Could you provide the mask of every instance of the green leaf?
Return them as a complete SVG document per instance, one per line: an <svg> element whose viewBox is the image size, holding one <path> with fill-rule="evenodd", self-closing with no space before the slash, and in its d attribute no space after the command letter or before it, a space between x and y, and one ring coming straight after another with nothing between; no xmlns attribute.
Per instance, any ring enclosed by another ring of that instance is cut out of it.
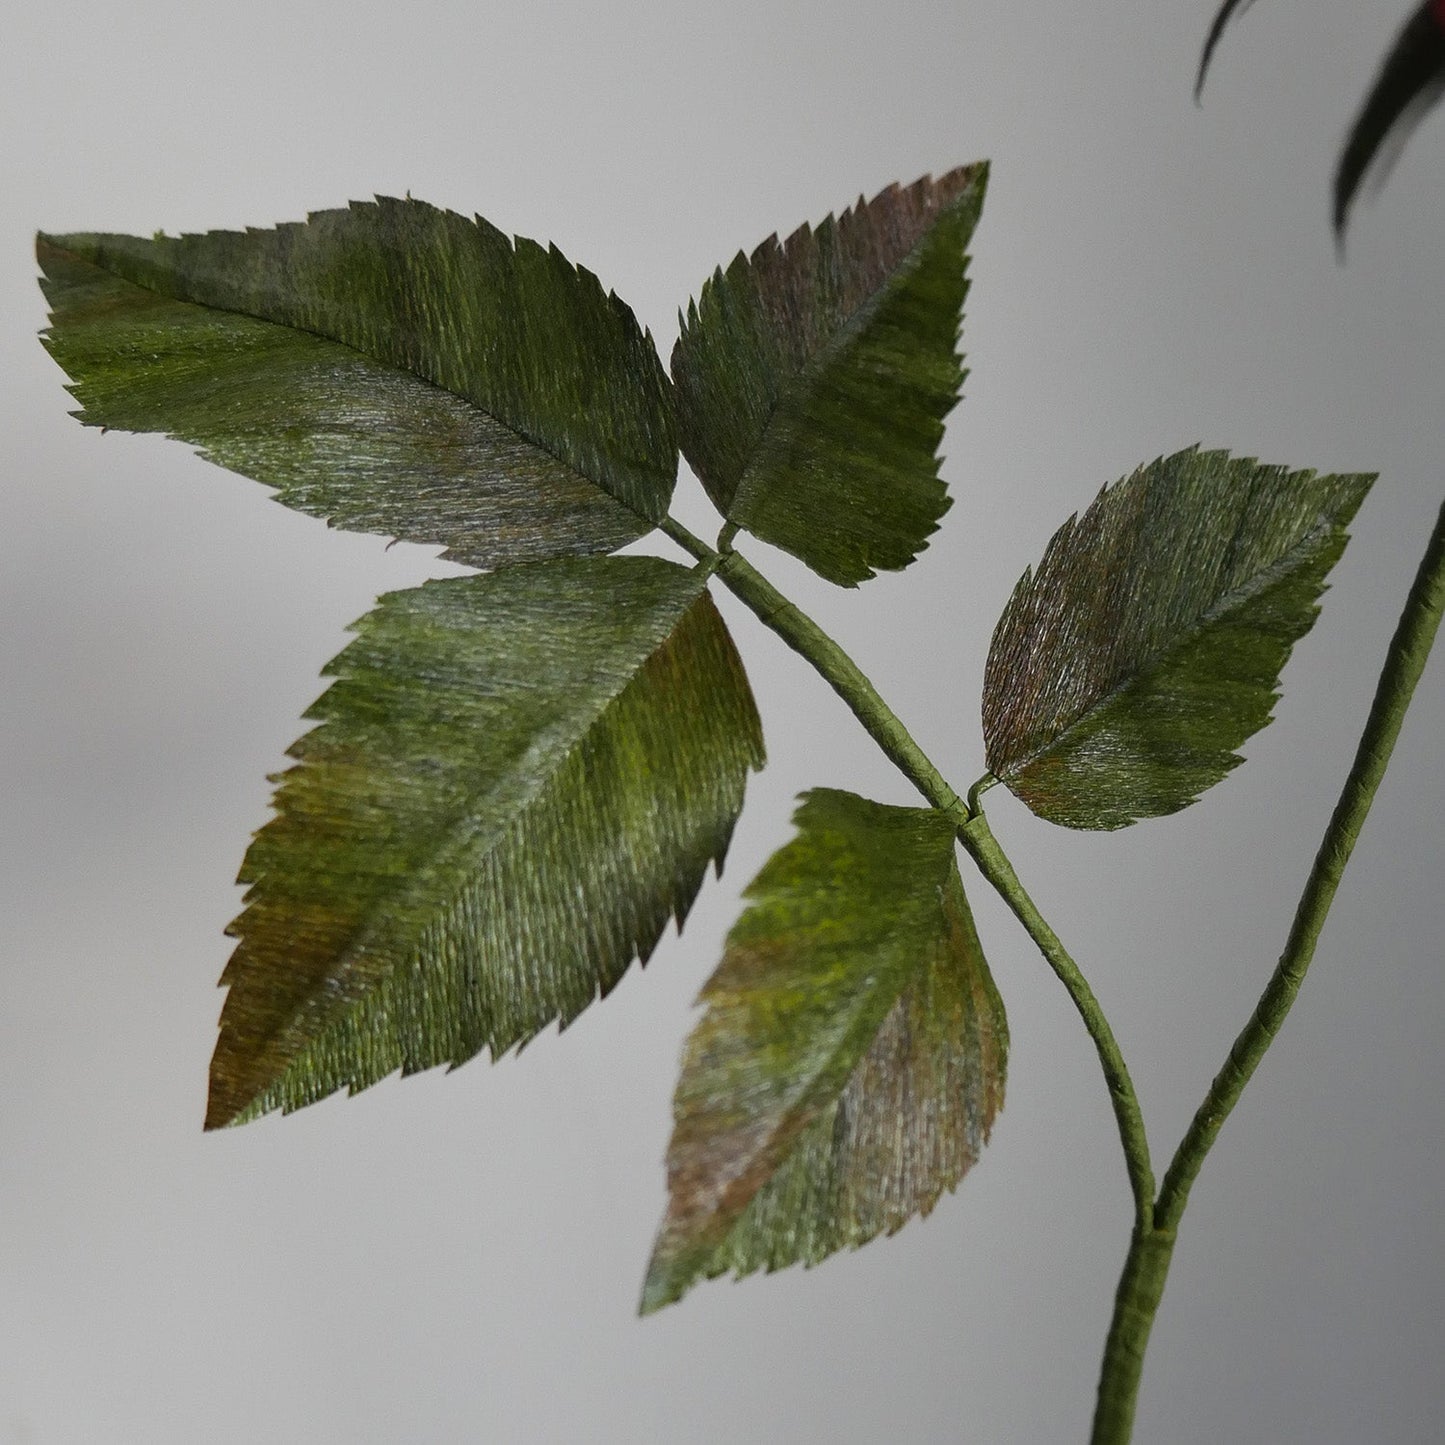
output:
<svg viewBox="0 0 1445 1445"><path fill-rule="evenodd" d="M160 431L196 445L210 460L274 486L285 504L345 527L446 546L452 559L480 567L554 556L607 552L644 534L665 516L676 474L676 444L669 385L652 343L624 304L557 252L418 202L380 199L277 228L147 240L119 235L41 236L36 244L53 321L45 343L72 380L86 423L134 431Z"/></svg>
<svg viewBox="0 0 1445 1445"><path fill-rule="evenodd" d="M975 1162L1002 1102L1007 1048L1007 1022L980 947L955 863L952 825L936 811L882 806L842 791L820 790L805 795L796 817L799 836L773 856L746 892L751 904L729 936L723 960L701 995L707 1009L688 1042L675 1101L675 1130L668 1153L669 1199L641 1302L645 1313L677 1300L698 1278L817 1262L838 1249L854 1248L929 1211Z"/></svg>
<svg viewBox="0 0 1445 1445"><path fill-rule="evenodd" d="M1100 495L1082 517L1071 518L1053 537L1036 572L1024 572L994 634L985 674L983 720L989 768L1038 815L1065 826L1108 830L1184 808L1241 761L1234 750L1270 720L1280 673L1294 643L1312 627L1328 573L1345 548L1348 524L1374 479L1372 475L1316 475L1193 448L1148 464Z"/></svg>
<svg viewBox="0 0 1445 1445"><path fill-rule="evenodd" d="M555 1019L565 1026L654 948L670 915L682 923L711 860L720 868L741 803L747 769L762 766L761 728L740 660L698 573L652 557L559 560L441 581L386 596L327 671L337 679L307 715L321 723L290 750L298 763L279 778L275 818L256 835L242 870L248 905L230 930L241 939L221 981L230 986L213 1063L208 1128L240 1121L278 1107L291 1111L347 1085L354 1092L399 1068L407 1073L524 1043Z"/></svg>
<svg viewBox="0 0 1445 1445"><path fill-rule="evenodd" d="M957 401L964 374L957 351L965 282L966 247L981 210L988 167L983 162L904 189L894 186L813 230L804 225L781 245L775 236L712 277L686 316L672 359L683 450L714 502L731 521L797 556L836 584L855 585L882 569L903 569L924 546L950 502L937 474L944 417Z"/></svg>

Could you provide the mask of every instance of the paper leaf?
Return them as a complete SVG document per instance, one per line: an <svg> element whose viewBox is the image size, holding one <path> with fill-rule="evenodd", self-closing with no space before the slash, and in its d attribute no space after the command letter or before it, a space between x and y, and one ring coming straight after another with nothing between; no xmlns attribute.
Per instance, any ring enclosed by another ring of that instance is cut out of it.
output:
<svg viewBox="0 0 1445 1445"><path fill-rule="evenodd" d="M903 189L895 186L812 229L804 225L781 245L775 236L712 277L688 311L672 360L683 450L720 511L757 537L790 551L833 582L854 586L880 570L906 567L924 546L950 502L937 473L944 418L956 402L964 374L957 351L968 244L982 205L988 167L979 163Z"/></svg>
<svg viewBox="0 0 1445 1445"><path fill-rule="evenodd" d="M256 835L243 867L247 906L230 930L241 940L221 981L229 986L213 1068L208 1128L310 1103L346 1085L355 1092L398 1068L407 1073L521 1045L554 1020L565 1026L655 946L670 915L683 921L711 860L720 868L742 800L746 771L762 764L761 732L750 690L730 638L697 573L652 557L561 560L441 581L384 597L328 671L337 679L308 714L321 724L292 747L297 764L279 778L275 818Z"/></svg>
<svg viewBox="0 0 1445 1445"><path fill-rule="evenodd" d="M1270 720L1280 672L1294 644L1313 624L1327 575L1347 544L1346 528L1374 478L1366 475L1321 476L1191 448L1147 465L1101 494L1082 517L1071 518L1052 538L1036 571L1024 573L994 633L985 673L983 723L989 768L1039 816L1070 827L1110 829L1184 808L1241 761L1234 750Z"/></svg>
<svg viewBox="0 0 1445 1445"><path fill-rule="evenodd" d="M118 235L41 236L36 246L53 321L45 343L70 377L86 423L125 430L163 432L198 446L210 460L278 488L278 501L341 526L445 546L450 558L481 567L553 556L607 552L644 534L665 516L677 470L669 385L651 342L626 306L557 252L418 202L382 199L277 228L148 240Z"/></svg>
<svg viewBox="0 0 1445 1445"><path fill-rule="evenodd" d="M898 1229L913 1215L925 1215L975 1162L1002 1102L1007 1046L1005 1015L981 951L955 863L952 825L935 811L882 806L844 792L821 790L806 794L795 818L799 836L774 856L746 892L751 904L729 935L724 958L701 995L706 1008L687 1045L674 1105L675 1130L668 1154L670 1201L650 1266L642 1303L644 1313L676 1300L699 1278L810 1263Z"/></svg>

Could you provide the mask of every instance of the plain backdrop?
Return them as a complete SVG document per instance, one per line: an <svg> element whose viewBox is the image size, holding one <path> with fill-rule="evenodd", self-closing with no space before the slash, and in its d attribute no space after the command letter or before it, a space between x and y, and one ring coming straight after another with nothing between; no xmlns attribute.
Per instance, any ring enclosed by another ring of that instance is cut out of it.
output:
<svg viewBox="0 0 1445 1445"><path fill-rule="evenodd" d="M957 786L983 771L977 696L991 628L1012 584L1067 515L1138 463L1196 441L1302 467L1380 470L1316 629L1289 664L1276 721L1247 745L1248 763L1186 813L1109 835L1067 834L992 792L993 825L1115 1020L1163 1163L1269 972L1367 709L1379 660L1441 496L1445 120L1430 118L1336 260L1327 222L1329 176L1341 137L1405 11L1404 0L1267 0L1236 24L1199 110L1190 85L1214 0L771 0L502 4L489 0L7 1L0 69L0 1434L2 1445L382 1445L386 1442L1065 1442L1085 1439L1098 1358L1128 1231L1128 1195L1102 1079L1070 1003L1011 918L963 865L1013 1032L1008 1101L982 1163L925 1223L814 1270L708 1285L646 1322L634 1310L662 1195L671 1090L692 1007L749 877L786 837L794 794L820 784L913 801L832 693L726 598L770 740L723 880L708 885L686 929L562 1037L550 1031L520 1056L399 1082L219 1135L199 1129L239 861L325 663L378 593L450 571L423 549L330 531L169 441L83 430L35 332L44 322L31 251L34 230L172 231L269 224L378 193L419 196L556 244L616 288L669 351L679 305L732 253L883 187L987 155L994 164L964 328L971 375L944 442L953 512L913 568L842 593L758 545L750 555L849 648ZM1441 940L1444 665L1428 672L1299 1004L1197 1185L1150 1353L1136 1438L1151 1445L1426 1443L1445 1438ZM676 510L711 536L710 511L685 472Z"/></svg>

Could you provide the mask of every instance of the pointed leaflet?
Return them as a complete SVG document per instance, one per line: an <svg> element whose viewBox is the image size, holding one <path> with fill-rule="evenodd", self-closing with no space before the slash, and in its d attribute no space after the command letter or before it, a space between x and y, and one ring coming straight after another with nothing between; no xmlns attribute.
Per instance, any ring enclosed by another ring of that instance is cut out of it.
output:
<svg viewBox="0 0 1445 1445"><path fill-rule="evenodd" d="M380 199L277 228L147 240L119 235L40 236L37 249L53 314L46 344L73 381L86 423L129 430L161 431L198 446L209 459L277 488L281 502L341 526L446 546L452 559L481 567L551 556L609 551L648 532L665 514L677 472L669 386L654 349L627 307L559 253L420 202Z"/></svg>
<svg viewBox="0 0 1445 1445"><path fill-rule="evenodd" d="M1191 449L1149 464L1101 494L1083 516L1070 519L1053 537L1036 572L1024 573L995 631L985 672L983 720L989 768L1037 814L1066 826L1109 830L1186 807L1242 760L1233 751L1270 720L1280 671L1293 645L1313 625L1326 576L1345 548L1348 525L1374 478L1368 475L1322 476Z"/></svg>
<svg viewBox="0 0 1445 1445"><path fill-rule="evenodd" d="M776 236L715 274L689 309L672 360L683 449L716 505L731 521L796 555L831 581L850 586L913 561L950 503L936 470L944 417L956 402L964 374L956 350L965 291L965 250L982 205L988 167L979 163L903 189L895 186L816 228L802 227L780 245Z"/></svg>
<svg viewBox="0 0 1445 1445"><path fill-rule="evenodd" d="M1402 149L1414 128L1445 92L1445 0L1422 0L1395 40L1355 120L1338 161L1333 186L1333 224L1337 237L1342 240L1353 202L1365 177L1379 161L1381 179ZM1225 0L1217 12L1204 45L1196 83L1196 99L1200 93L1216 47L1230 21L1247 10L1250 0Z"/></svg>
<svg viewBox="0 0 1445 1445"><path fill-rule="evenodd" d="M1241 15L1249 8L1253 0L1223 0L1213 19L1202 50L1195 83L1195 99L1199 100L1216 49L1231 21Z"/></svg>
<svg viewBox="0 0 1445 1445"><path fill-rule="evenodd" d="M246 908L230 930L241 939L221 981L230 985L212 1070L209 1128L312 1102L345 1085L355 1091L390 1073L464 1061L485 1047L496 1057L558 1019L564 1026L653 949L670 915L682 922L711 859L720 867L741 802L746 771L763 761L759 722L739 658L698 574L656 558L567 559L443 581L384 597L328 671L337 679L308 714L322 723L291 749L298 763L280 778L275 818L259 832L245 859Z"/></svg>
<svg viewBox="0 0 1445 1445"><path fill-rule="evenodd" d="M746 892L752 903L730 934L723 961L701 994L707 1010L688 1041L675 1100L675 1130L668 1154L670 1201L649 1269L642 1305L644 1313L676 1300L699 1278L810 1263L900 1228L913 1214L926 1214L975 1162L1002 1101L1007 1045L1004 1011L983 958L955 863L952 826L936 811L880 806L845 792L818 790L806 795L794 819L800 835L772 858Z"/></svg>
<svg viewBox="0 0 1445 1445"><path fill-rule="evenodd" d="M1357 116L1339 160L1334 183L1333 223L1338 237L1343 234L1358 187L1379 158L1381 176L1397 156L1417 124L1445 92L1445 0L1424 0L1399 34Z"/></svg>

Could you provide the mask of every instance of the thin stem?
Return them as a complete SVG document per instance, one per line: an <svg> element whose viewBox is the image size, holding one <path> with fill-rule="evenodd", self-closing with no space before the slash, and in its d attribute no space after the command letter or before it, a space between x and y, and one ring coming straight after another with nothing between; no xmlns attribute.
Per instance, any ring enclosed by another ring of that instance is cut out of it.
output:
<svg viewBox="0 0 1445 1445"><path fill-rule="evenodd" d="M1147 1230L1153 1222L1154 1181L1143 1117L1127 1066L1106 1017L1086 979L1028 895L990 829L981 810L959 829L959 838L988 880L1026 929L1069 994L1093 1041L1107 1082L1125 1158L1139 1228Z"/></svg>
<svg viewBox="0 0 1445 1445"><path fill-rule="evenodd" d="M734 550L716 551L670 517L662 525L662 530L693 556L714 567L716 576L768 627L812 665L844 701L881 749L932 805L960 825L968 820L969 810L858 667L831 638Z"/></svg>
<svg viewBox="0 0 1445 1445"><path fill-rule="evenodd" d="M987 772L972 785L967 796L967 805L971 814L976 814L982 811L981 798L982 793L995 786L1000 780L991 772Z"/></svg>
<svg viewBox="0 0 1445 1445"><path fill-rule="evenodd" d="M659 524L659 530L701 562L705 562L720 558L720 553L669 515Z"/></svg>
<svg viewBox="0 0 1445 1445"><path fill-rule="evenodd" d="M1146 1346L1163 1291L1177 1230L1197 1175L1222 1126L1283 1023L1303 981L1343 873L1383 777L1414 690L1422 674L1445 611L1445 510L1443 506L1389 648L1359 747L1301 897L1285 948L1251 1018L1239 1035L1180 1144L1164 1177L1150 1230L1136 1230L1120 1282L1100 1379L1092 1445L1127 1445L1131 1435Z"/></svg>
<svg viewBox="0 0 1445 1445"><path fill-rule="evenodd" d="M1205 1156L1286 1017L1301 986L1344 871L1384 775L1414 690L1423 672L1445 609L1445 509L1443 505L1389 648L1358 750L1310 873L1283 952L1251 1018L1239 1034L1175 1154L1162 1185L1157 1213L1161 1227L1176 1227Z"/></svg>

